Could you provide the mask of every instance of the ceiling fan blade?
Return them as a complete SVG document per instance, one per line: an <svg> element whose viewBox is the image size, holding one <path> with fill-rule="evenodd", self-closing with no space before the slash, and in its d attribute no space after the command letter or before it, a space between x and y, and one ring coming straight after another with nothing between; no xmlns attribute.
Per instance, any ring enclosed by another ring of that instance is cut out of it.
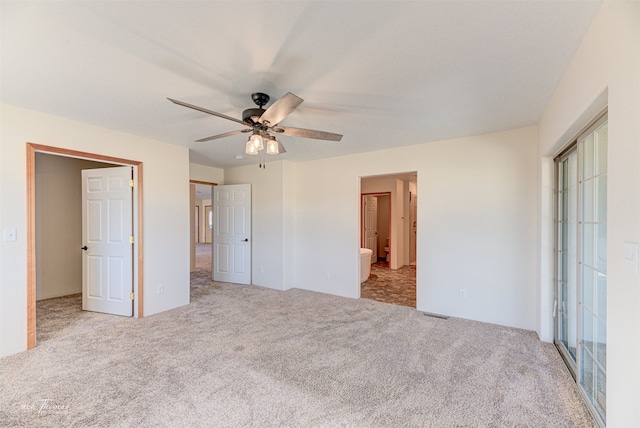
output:
<svg viewBox="0 0 640 428"><path fill-rule="evenodd" d="M297 108L303 101L303 99L289 92L277 100L263 113L258 121L264 124L265 122L272 126L277 124Z"/></svg>
<svg viewBox="0 0 640 428"><path fill-rule="evenodd" d="M341 141L343 135L322 131L299 128L277 126L272 129L273 133L289 136L307 138L322 140L335 141Z"/></svg>
<svg viewBox="0 0 640 428"><path fill-rule="evenodd" d="M239 119L234 118L208 109L170 98L166 98L170 101L176 104L189 108L212 115L229 120L239 123L245 126L249 127L251 126Z"/></svg>
<svg viewBox="0 0 640 428"><path fill-rule="evenodd" d="M242 133L250 132L253 130L251 129L244 129L242 130L238 130L212 136L196 140L194 141L197 142L205 142L230 136L235 135Z"/></svg>

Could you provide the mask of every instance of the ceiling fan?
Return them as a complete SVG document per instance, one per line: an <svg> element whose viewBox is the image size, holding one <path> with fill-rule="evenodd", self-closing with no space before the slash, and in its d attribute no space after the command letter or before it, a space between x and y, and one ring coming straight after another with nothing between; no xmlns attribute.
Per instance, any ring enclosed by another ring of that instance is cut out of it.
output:
<svg viewBox="0 0 640 428"><path fill-rule="evenodd" d="M256 155L266 147L266 153L274 155L287 151L275 135L281 135L332 141L341 141L342 135L328 132L308 129L280 126L279 123L298 107L302 103L303 99L289 92L274 102L266 109L262 108L271 100L268 94L257 92L250 96L258 108L250 108L243 111L241 120L201 107L170 98L168 100L179 105L238 123L246 128L195 140L198 142L205 142L238 134L252 132L246 144L245 154Z"/></svg>

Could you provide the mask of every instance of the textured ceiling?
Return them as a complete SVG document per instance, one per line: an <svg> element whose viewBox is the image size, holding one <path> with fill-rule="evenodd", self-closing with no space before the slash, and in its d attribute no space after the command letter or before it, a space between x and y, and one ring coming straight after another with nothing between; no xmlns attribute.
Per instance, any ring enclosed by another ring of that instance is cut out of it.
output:
<svg viewBox="0 0 640 428"><path fill-rule="evenodd" d="M402 146L535 125L602 2L598 1L340 1L252 2L240 1L0 2L1 28L1 72L0 101L190 148L192 162L226 168L260 161L255 157L235 160L244 150L245 134L198 144L193 140L238 129L240 125L169 103L167 96L239 118L245 108L254 107L249 94L259 91L270 94L272 101L290 91L306 101L281 124L344 134L340 143L288 137L281 138L288 152L277 158L300 161Z"/></svg>

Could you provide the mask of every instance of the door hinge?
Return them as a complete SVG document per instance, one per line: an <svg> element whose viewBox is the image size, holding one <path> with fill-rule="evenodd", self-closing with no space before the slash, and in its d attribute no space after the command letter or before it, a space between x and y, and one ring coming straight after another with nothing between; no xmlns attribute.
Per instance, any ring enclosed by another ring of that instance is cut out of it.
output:
<svg viewBox="0 0 640 428"><path fill-rule="evenodd" d="M134 292L131 292L130 295L130 300L131 300L133 301L135 296Z"/></svg>
<svg viewBox="0 0 640 428"><path fill-rule="evenodd" d="M134 242L134 236L130 236L129 240L132 245Z"/></svg>
<svg viewBox="0 0 640 428"><path fill-rule="evenodd" d="M133 179L130 179L129 182L129 186L133 188L135 183Z"/></svg>

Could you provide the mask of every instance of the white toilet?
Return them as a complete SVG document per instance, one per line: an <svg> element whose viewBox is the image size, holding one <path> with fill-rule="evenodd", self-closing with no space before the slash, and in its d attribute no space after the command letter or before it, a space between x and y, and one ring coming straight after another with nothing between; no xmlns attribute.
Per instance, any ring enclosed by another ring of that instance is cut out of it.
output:
<svg viewBox="0 0 640 428"><path fill-rule="evenodd" d="M367 280L370 274L371 265L372 249L362 248L360 250L360 283L361 283Z"/></svg>
<svg viewBox="0 0 640 428"><path fill-rule="evenodd" d="M386 246L384 247L384 251L386 255L385 259L387 263L388 261L389 263L390 257L389 250L390 252L389 243L389 238L387 238L386 241Z"/></svg>

